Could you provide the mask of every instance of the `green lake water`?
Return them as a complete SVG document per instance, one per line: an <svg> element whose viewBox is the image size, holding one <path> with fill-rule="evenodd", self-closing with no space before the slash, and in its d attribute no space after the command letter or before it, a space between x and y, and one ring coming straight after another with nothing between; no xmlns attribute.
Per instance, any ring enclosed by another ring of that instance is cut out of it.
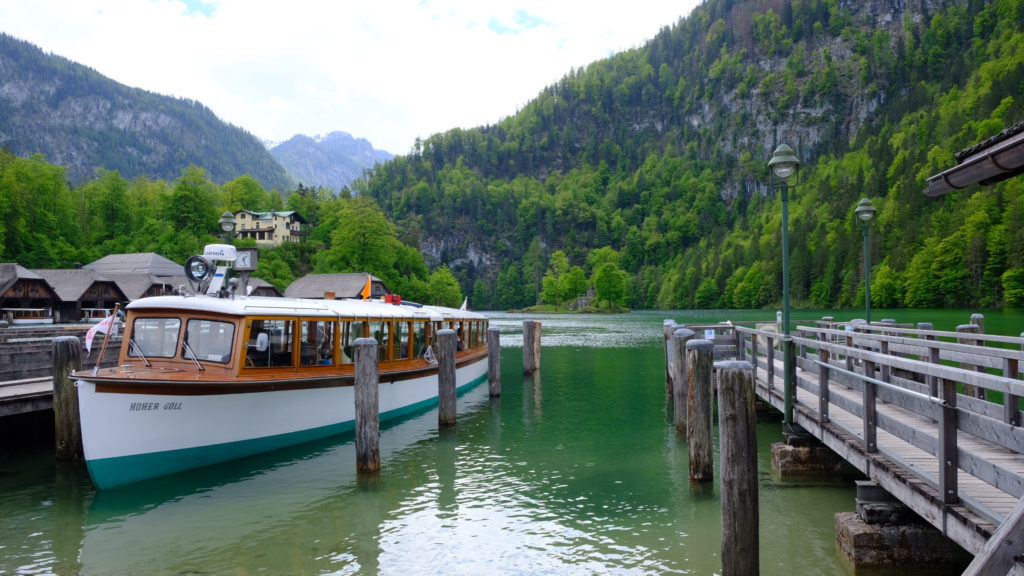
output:
<svg viewBox="0 0 1024 576"><path fill-rule="evenodd" d="M676 434L665 393L662 324L667 317L680 322L774 319L771 312L657 312L608 316L530 316L491 313L492 325L502 329L502 398L491 400L485 382L459 397L457 427L438 431L435 409L381 428L382 473L370 479L357 477L352 434L108 491L96 492L83 469L54 465L50 417L5 419L0 432L0 574L120 575L163 574L283 575L288 574L712 574L720 572L721 524L718 484L690 486L685 438ZM782 440L779 414L763 414L758 427L761 574L854 574L835 545L834 514L854 508L856 471L823 481L780 484L770 476L770 444ZM544 329L540 376L522 377L522 320L540 320ZM969 311L872 311L873 318L894 318L899 322L932 321L938 330L969 322ZM986 331L1017 335L1024 327L1020 313L986 313ZM793 311L794 323L830 315L842 320L854 317L845 311Z"/></svg>

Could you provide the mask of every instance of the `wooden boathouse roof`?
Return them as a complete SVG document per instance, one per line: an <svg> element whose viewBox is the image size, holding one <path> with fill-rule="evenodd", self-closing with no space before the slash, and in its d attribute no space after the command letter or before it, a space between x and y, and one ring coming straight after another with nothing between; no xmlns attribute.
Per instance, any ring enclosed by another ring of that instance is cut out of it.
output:
<svg viewBox="0 0 1024 576"><path fill-rule="evenodd" d="M367 273L338 273L334 274L310 274L296 280L287 287L284 293L284 297L297 298L323 299L328 292L333 292L336 298L360 298L367 281ZM391 293L390 289L377 277L370 275L372 290L371 297L376 298Z"/></svg>
<svg viewBox="0 0 1024 576"><path fill-rule="evenodd" d="M973 184L990 185L1024 173L1024 122L1020 122L1012 127L961 152L956 155L957 165L929 178L923 194L930 197L943 195L953 190L964 188Z"/></svg>
<svg viewBox="0 0 1024 576"><path fill-rule="evenodd" d="M85 269L93 270L105 275L122 274L148 274L163 277L183 277L183 266L158 254L149 252L150 253L112 254L104 257L84 266Z"/></svg>
<svg viewBox="0 0 1024 576"><path fill-rule="evenodd" d="M0 297L4 297L19 281L26 281L44 284L52 291L45 279L37 274L15 263L0 263Z"/></svg>
<svg viewBox="0 0 1024 576"><path fill-rule="evenodd" d="M120 300L126 299L123 291L115 281L98 274L91 270L83 269L38 269L32 271L47 281L54 291L58 299L64 302L73 302L89 297L88 293L95 285L106 285L97 287L100 291L118 295Z"/></svg>

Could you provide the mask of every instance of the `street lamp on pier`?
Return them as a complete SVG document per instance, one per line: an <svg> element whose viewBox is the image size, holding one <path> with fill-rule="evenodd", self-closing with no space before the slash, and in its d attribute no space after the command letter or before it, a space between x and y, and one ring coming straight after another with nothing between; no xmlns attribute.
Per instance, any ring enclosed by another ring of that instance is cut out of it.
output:
<svg viewBox="0 0 1024 576"><path fill-rule="evenodd" d="M870 250L869 233L871 222L875 214L876 210L871 201L866 198L862 198L855 209L855 212L861 221L863 230L864 246L865 294L865 319L867 324L871 324L870 309L871 304L870 295Z"/></svg>
<svg viewBox="0 0 1024 576"><path fill-rule="evenodd" d="M219 225L224 233L223 238L225 242L227 242L237 223L233 215L230 211L225 211L219 220Z"/></svg>
<svg viewBox="0 0 1024 576"><path fill-rule="evenodd" d="M793 405L795 393L795 360L790 332L789 254L788 229L788 188L787 179L798 170L800 162L792 148L785 144L780 144L776 149L768 165L774 175L780 179L780 189L782 204L782 223L783 311L782 327L783 333L784 391L784 412L785 424L790 428L793 424Z"/></svg>

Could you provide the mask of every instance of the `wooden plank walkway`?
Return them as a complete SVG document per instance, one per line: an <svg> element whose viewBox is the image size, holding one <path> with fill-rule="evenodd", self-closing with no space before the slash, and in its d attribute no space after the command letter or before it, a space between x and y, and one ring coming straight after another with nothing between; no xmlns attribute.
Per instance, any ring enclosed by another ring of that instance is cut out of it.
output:
<svg viewBox="0 0 1024 576"><path fill-rule="evenodd" d="M1024 420L1019 410L1005 408L999 403L1006 397L1012 405L1024 392L1018 369L1024 359L1020 339L976 336L982 340L966 344L956 341L962 334L904 329L884 332L868 326L864 335L817 327L802 327L801 335L793 336L793 346L801 352L795 359L793 421L865 474L970 553L977 554L1002 521L1011 515L1024 493L1024 432L1018 424ZM742 351L741 357L755 363L756 393L780 411L784 411L784 366L780 334L732 326L722 328L715 344L731 338ZM997 399L978 399L966 385L984 388ZM984 347L985 339L1001 342L1004 348ZM821 401L823 373L828 377L823 390L828 402ZM943 468L955 467L956 473L943 475ZM950 392L958 382L961 393ZM865 413L871 425L865 426Z"/></svg>
<svg viewBox="0 0 1024 576"><path fill-rule="evenodd" d="M52 409L53 405L53 377L41 377L17 380L0 383L0 417Z"/></svg>

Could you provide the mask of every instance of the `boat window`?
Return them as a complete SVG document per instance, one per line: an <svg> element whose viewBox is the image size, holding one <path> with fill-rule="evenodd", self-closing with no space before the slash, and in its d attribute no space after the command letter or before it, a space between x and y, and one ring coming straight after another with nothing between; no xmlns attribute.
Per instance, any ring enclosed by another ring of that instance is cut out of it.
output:
<svg viewBox="0 0 1024 576"><path fill-rule="evenodd" d="M413 323L414 336L413 334L414 344L413 349L416 353L416 357L423 357L426 353L426 348L429 344L429 340L428 336L430 328L430 323L426 321L417 321Z"/></svg>
<svg viewBox="0 0 1024 576"><path fill-rule="evenodd" d="M336 325L335 321L311 320L303 320L301 326L300 365L306 366L317 365L330 365L334 363L334 348Z"/></svg>
<svg viewBox="0 0 1024 576"><path fill-rule="evenodd" d="M364 332L365 322L359 321L346 321L341 323L341 351L339 361L340 364L352 364L354 361L353 345L356 340L364 336Z"/></svg>
<svg viewBox="0 0 1024 576"><path fill-rule="evenodd" d="M233 323L204 319L190 319L187 323L185 338L187 345L182 347L182 356L187 359L192 358L193 352L197 360L221 363L226 363L230 361L235 327Z"/></svg>
<svg viewBox="0 0 1024 576"><path fill-rule="evenodd" d="M371 324L373 332L371 335L378 343L378 362L383 362L388 360L388 346L391 326L390 321L384 320Z"/></svg>
<svg viewBox="0 0 1024 576"><path fill-rule="evenodd" d="M255 319L250 322L247 343L246 365L252 367L285 367L294 366L293 351L293 340L295 333L295 321L282 319ZM266 341L264 345L260 340Z"/></svg>
<svg viewBox="0 0 1024 576"><path fill-rule="evenodd" d="M134 320L130 338L135 345L129 347L128 357L167 358L174 358L177 347L181 322L180 318L166 317L141 317Z"/></svg>
<svg viewBox="0 0 1024 576"><path fill-rule="evenodd" d="M394 346L393 350L392 359L405 359L409 357L409 337L410 335L409 322L396 320L394 323L394 329L392 341Z"/></svg>

